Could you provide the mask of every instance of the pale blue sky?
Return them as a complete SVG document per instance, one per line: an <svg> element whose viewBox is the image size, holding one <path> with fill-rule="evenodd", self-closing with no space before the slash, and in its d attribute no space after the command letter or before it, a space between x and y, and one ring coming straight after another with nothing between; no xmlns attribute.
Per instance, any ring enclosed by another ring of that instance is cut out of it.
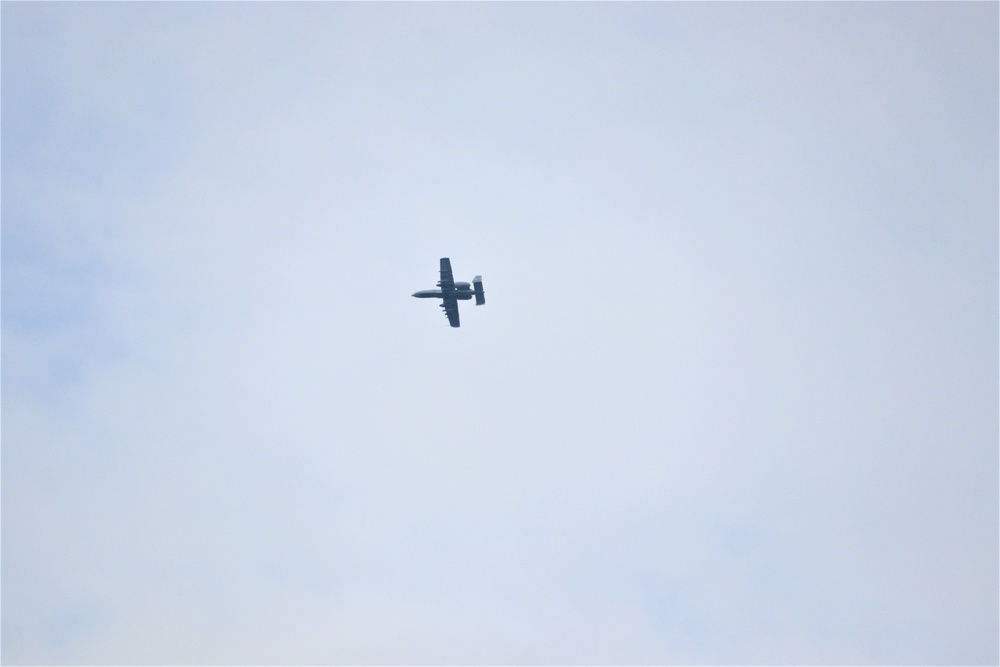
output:
<svg viewBox="0 0 1000 667"><path fill-rule="evenodd" d="M994 3L541 4L383 3L2 3L2 615L4 664L389 664L996 664L998 657L998 5ZM484 275L487 306L463 305L460 330L411 292L434 286L438 258L450 255L458 280Z"/></svg>

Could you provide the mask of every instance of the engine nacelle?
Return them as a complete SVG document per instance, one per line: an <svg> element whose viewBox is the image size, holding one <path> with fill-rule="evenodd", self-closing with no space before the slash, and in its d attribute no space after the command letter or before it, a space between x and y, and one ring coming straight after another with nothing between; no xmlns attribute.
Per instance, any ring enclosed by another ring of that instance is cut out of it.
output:
<svg viewBox="0 0 1000 667"><path fill-rule="evenodd" d="M469 282L456 282L455 285L456 290L470 290L471 286Z"/></svg>

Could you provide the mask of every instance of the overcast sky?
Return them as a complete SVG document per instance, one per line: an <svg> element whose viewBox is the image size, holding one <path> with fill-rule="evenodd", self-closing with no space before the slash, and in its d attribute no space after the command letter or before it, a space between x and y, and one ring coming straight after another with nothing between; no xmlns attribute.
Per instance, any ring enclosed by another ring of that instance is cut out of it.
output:
<svg viewBox="0 0 1000 667"><path fill-rule="evenodd" d="M373 663L997 664L998 653L998 3L612 4L2 3L2 657L4 664ZM409 295L433 286L445 255L461 281L483 274L488 304L461 304L462 328L452 330L435 304Z"/></svg>

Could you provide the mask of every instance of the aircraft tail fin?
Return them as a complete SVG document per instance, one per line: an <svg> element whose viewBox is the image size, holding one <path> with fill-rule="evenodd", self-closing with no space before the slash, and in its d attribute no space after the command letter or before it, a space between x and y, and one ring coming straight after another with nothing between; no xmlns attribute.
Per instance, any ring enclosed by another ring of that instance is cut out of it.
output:
<svg viewBox="0 0 1000 667"><path fill-rule="evenodd" d="M482 276L476 275L473 280L474 293L477 306L485 304L485 296L483 287Z"/></svg>

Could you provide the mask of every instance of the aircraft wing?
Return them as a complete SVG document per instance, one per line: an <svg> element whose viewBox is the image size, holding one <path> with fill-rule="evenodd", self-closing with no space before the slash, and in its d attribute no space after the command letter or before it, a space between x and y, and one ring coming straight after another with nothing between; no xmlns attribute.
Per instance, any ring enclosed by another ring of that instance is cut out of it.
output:
<svg viewBox="0 0 1000 667"><path fill-rule="evenodd" d="M441 306L444 310L451 326L456 328L460 326L459 310L456 298L444 298Z"/></svg>
<svg viewBox="0 0 1000 667"><path fill-rule="evenodd" d="M445 293L454 290L455 286L452 270L449 258L440 258L440 281L438 284ZM457 314L455 317L455 321L457 321Z"/></svg>

